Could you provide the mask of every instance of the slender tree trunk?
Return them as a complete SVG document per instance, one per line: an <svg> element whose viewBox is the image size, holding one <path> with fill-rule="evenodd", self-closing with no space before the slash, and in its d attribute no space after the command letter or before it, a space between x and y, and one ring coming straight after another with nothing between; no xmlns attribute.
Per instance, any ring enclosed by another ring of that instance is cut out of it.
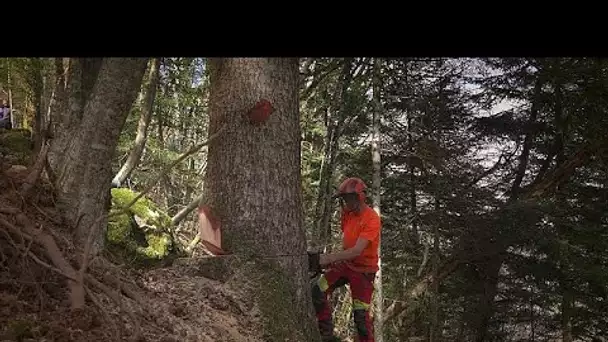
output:
<svg viewBox="0 0 608 342"><path fill-rule="evenodd" d="M337 115L332 108L328 108L326 117L327 123L327 135L325 141L325 149L324 158L321 167L320 174L319 187L316 205L315 216L316 220L317 240L316 245L326 247L329 242L331 236L330 229L331 207L331 187L332 183L339 138L337 136L336 124L333 117Z"/></svg>
<svg viewBox="0 0 608 342"><path fill-rule="evenodd" d="M376 58L374 59L373 82L373 99L374 105L372 123L372 144L371 148L373 169L372 180L372 195L373 207L377 214L381 216L381 151L380 147L381 137L380 129L381 123L381 113L382 109L380 95L380 61ZM378 270L374 285L375 289L374 304L375 308L374 323L374 336L377 342L383 342L383 306L382 271L382 250L380 241L379 246L379 253L380 257L378 263Z"/></svg>
<svg viewBox="0 0 608 342"><path fill-rule="evenodd" d="M431 287L431 322L430 327L429 342L436 342L440 340L439 331L439 282L434 282ZM433 225L433 254L432 270L433 278L437 278L439 273L440 260L439 229L440 220L437 220ZM436 189L435 208L435 215L440 215L440 211L441 209L439 197L440 198L439 189Z"/></svg>
<svg viewBox="0 0 608 342"><path fill-rule="evenodd" d="M571 321L572 311L572 306L573 298L571 294L568 290L564 290L562 295L561 312L561 322L562 338L562 342L573 342L572 325Z"/></svg>
<svg viewBox="0 0 608 342"><path fill-rule="evenodd" d="M40 58L33 58L31 61L31 75L33 78L32 83L35 112L32 133L32 138L34 145L34 155L37 155L40 150L43 138L44 127L46 127L43 103L44 79L43 70L43 60Z"/></svg>
<svg viewBox="0 0 608 342"><path fill-rule="evenodd" d="M69 107L68 117L63 117L57 139L52 142L49 161L56 177L59 205L73 230L78 246L84 247L91 231L93 244L90 248L93 255L103 247L103 232L108 220L96 220L109 209L110 183L112 176L111 163L119 136L125 120L139 89L147 62L146 58L105 58L88 60L87 59L75 60L71 67L67 99Z"/></svg>
<svg viewBox="0 0 608 342"><path fill-rule="evenodd" d="M135 143L126 161L121 168L112 181L112 186L119 187L126 180L138 164L140 160L145 147L148 133L148 129L152 116L153 109L159 77L160 58L156 58L151 61L149 71L148 81L145 87L145 94L140 119L138 123L137 134L135 139Z"/></svg>
<svg viewBox="0 0 608 342"><path fill-rule="evenodd" d="M317 341L319 337L314 318L307 271L306 243L300 199L301 184L300 177L300 128L298 104L298 60L289 58L233 58L229 59L211 59L209 65L211 70L210 117L209 132L213 133L226 126L222 137L209 144L207 177L205 184L205 203L221 223L224 249L235 254L274 255L291 254L296 256L256 259L256 271L248 272L248 279L255 284L254 297L260 305L264 319L269 323L266 327L269 341ZM243 116L261 99L267 99L275 110L264 124L252 125Z"/></svg>
<svg viewBox="0 0 608 342"><path fill-rule="evenodd" d="M11 65L10 58L7 57L7 76L8 98L8 103L10 110L10 114L11 126L13 129L17 128L15 111L13 107L12 89L11 80Z"/></svg>
<svg viewBox="0 0 608 342"><path fill-rule="evenodd" d="M339 145L339 140L341 136L346 117L345 113L346 101L345 95L352 81L352 58L348 58L344 63L337 87L337 95L334 100L338 105L330 105L328 114L326 117L327 134L325 155L325 159L322 166L320 183L315 215L317 220L318 244L325 247L329 242L331 237L331 221L332 213L331 188Z"/></svg>
<svg viewBox="0 0 608 342"><path fill-rule="evenodd" d="M54 64L55 70L55 76L54 85L46 110L46 115L48 123L47 128L49 132L49 136L52 138L56 138L59 136L62 119L65 114L65 109L67 105L67 92L68 70L70 64L69 59L59 58L55 58ZM52 160L52 154L49 154L49 160Z"/></svg>

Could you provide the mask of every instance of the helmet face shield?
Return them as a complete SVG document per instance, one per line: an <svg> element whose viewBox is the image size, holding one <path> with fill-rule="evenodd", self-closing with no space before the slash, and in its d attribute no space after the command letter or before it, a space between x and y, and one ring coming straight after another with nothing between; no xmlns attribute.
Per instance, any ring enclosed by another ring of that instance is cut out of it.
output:
<svg viewBox="0 0 608 342"><path fill-rule="evenodd" d="M346 194L353 193L357 193L361 194L365 191L367 187L365 183L359 178L352 177L348 178L341 183L335 196L336 197L342 196Z"/></svg>
<svg viewBox="0 0 608 342"><path fill-rule="evenodd" d="M347 209L351 211L355 210L359 210L360 204L359 194L355 193L345 193L347 194L343 194L338 197L340 200L342 207L346 207Z"/></svg>
<svg viewBox="0 0 608 342"><path fill-rule="evenodd" d="M333 197L335 198L339 198L341 203L342 207L350 211L358 211L365 199L365 191L367 187L365 183L360 179L355 177L351 177L344 180L340 185L337 192Z"/></svg>

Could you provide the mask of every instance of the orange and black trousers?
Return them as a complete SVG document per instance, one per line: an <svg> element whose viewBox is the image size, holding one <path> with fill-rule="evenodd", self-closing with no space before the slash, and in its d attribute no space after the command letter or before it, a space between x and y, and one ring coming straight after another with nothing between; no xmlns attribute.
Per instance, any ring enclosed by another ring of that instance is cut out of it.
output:
<svg viewBox="0 0 608 342"><path fill-rule="evenodd" d="M352 269L345 263L338 263L330 268L316 280L313 280L312 287L312 295L319 328L323 341L330 340L333 336L333 330L334 328L332 316L331 306L328 299L335 289L348 284L351 290L353 309L353 318L360 342L374 342L373 325L370 315L370 310L373 293L373 286L375 273L364 273L358 272Z"/></svg>

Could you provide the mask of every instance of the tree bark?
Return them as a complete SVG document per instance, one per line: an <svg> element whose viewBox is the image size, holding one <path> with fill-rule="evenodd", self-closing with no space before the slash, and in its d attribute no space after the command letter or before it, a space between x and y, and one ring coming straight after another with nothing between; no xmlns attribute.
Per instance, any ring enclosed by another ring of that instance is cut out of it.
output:
<svg viewBox="0 0 608 342"><path fill-rule="evenodd" d="M58 192L59 206L68 222L72 226L78 246L83 248L92 229L93 243L90 253L94 254L103 247L103 230L108 220L100 220L94 228L93 223L109 209L110 183L112 176L111 163L119 136L125 120L139 89L147 62L146 58L107 58L91 60L78 60L71 66L67 101L70 109L67 117L62 117L57 139L53 141L51 148L49 162L57 178L55 186Z"/></svg>
<svg viewBox="0 0 608 342"><path fill-rule="evenodd" d="M381 151L380 146L381 136L380 130L382 105L381 107L380 90L381 86L380 81L380 61L376 58L374 59L373 82L373 101L374 105L373 109L372 126L372 140L371 149L373 170L372 179L372 195L373 207L379 216L381 215ZM375 288L374 304L375 308L374 323L374 336L377 342L383 342L383 306L382 271L382 250L380 241L378 249L380 257L378 263L379 268L376 277L374 286Z"/></svg>
<svg viewBox="0 0 608 342"><path fill-rule="evenodd" d="M150 64L148 82L145 88L145 94L140 119L138 123L137 134L135 139L135 143L126 161L121 168L112 181L112 186L119 187L126 180L138 164L140 160L146 144L148 129L151 120L156 92L159 79L160 58L155 58Z"/></svg>
<svg viewBox="0 0 608 342"><path fill-rule="evenodd" d="M204 203L221 222L224 250L240 255L291 255L287 257L255 259L256 270L242 281L253 281L256 288L253 295L262 310L262 314L268 324L269 341L315 341L319 339L313 313L307 271L307 259L302 207L300 201L300 128L298 102L298 60L290 58L233 58L229 59L211 59L209 65L211 73L210 110L209 134L227 125L222 137L209 144L207 178L205 182ZM242 117L261 99L267 99L275 110L264 124L254 125Z"/></svg>

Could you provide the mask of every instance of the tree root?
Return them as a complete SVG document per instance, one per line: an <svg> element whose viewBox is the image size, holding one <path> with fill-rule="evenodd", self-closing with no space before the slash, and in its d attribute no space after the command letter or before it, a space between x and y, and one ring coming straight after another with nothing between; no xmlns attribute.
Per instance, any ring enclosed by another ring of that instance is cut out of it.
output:
<svg viewBox="0 0 608 342"><path fill-rule="evenodd" d="M24 255L45 268L49 269L65 278L69 289L71 309L75 311L82 309L85 304L84 298L78 296L86 296L99 310L104 317L112 326L114 340L120 340L120 331L97 294L92 290L92 286L106 296L129 317L132 322L132 341L137 341L142 335L141 325L137 315L125 300L125 297L131 299L139 306L144 314L151 314L153 311L145 298L136 288L137 286L123 281L118 277L111 274L112 270L103 266L96 270L103 282L99 280L91 274L84 272L81 279L78 272L63 255L51 234L40 229L36 229L27 217L19 210L15 208L4 208L0 209L0 229L6 236L7 242L15 249L16 255ZM1 214L11 214L19 226L10 222ZM20 237L22 241L21 247L13 237ZM47 263L40 255L44 255L51 263ZM31 250L32 245L37 247Z"/></svg>
<svg viewBox="0 0 608 342"><path fill-rule="evenodd" d="M103 306L98 298L92 290L86 286L85 287L86 293L94 304L98 307L107 323L111 325L113 333L113 340L117 341L121 340L121 336L120 331L118 327L111 317L107 310Z"/></svg>
<svg viewBox="0 0 608 342"><path fill-rule="evenodd" d="M129 308L121 298L120 294L110 288L106 285L100 282L90 275L88 273L85 277L87 281L94 285L96 287L101 290L119 306L130 317L133 322L133 326L134 334L131 338L132 341L138 341L141 335L141 327L138 319L134 312Z"/></svg>
<svg viewBox="0 0 608 342"><path fill-rule="evenodd" d="M48 142L44 141L42 145L42 148L37 158L35 163L31 169L28 175L25 179L20 189L20 192L23 197L26 197L37 182L44 168L46 158L48 153L49 147Z"/></svg>

